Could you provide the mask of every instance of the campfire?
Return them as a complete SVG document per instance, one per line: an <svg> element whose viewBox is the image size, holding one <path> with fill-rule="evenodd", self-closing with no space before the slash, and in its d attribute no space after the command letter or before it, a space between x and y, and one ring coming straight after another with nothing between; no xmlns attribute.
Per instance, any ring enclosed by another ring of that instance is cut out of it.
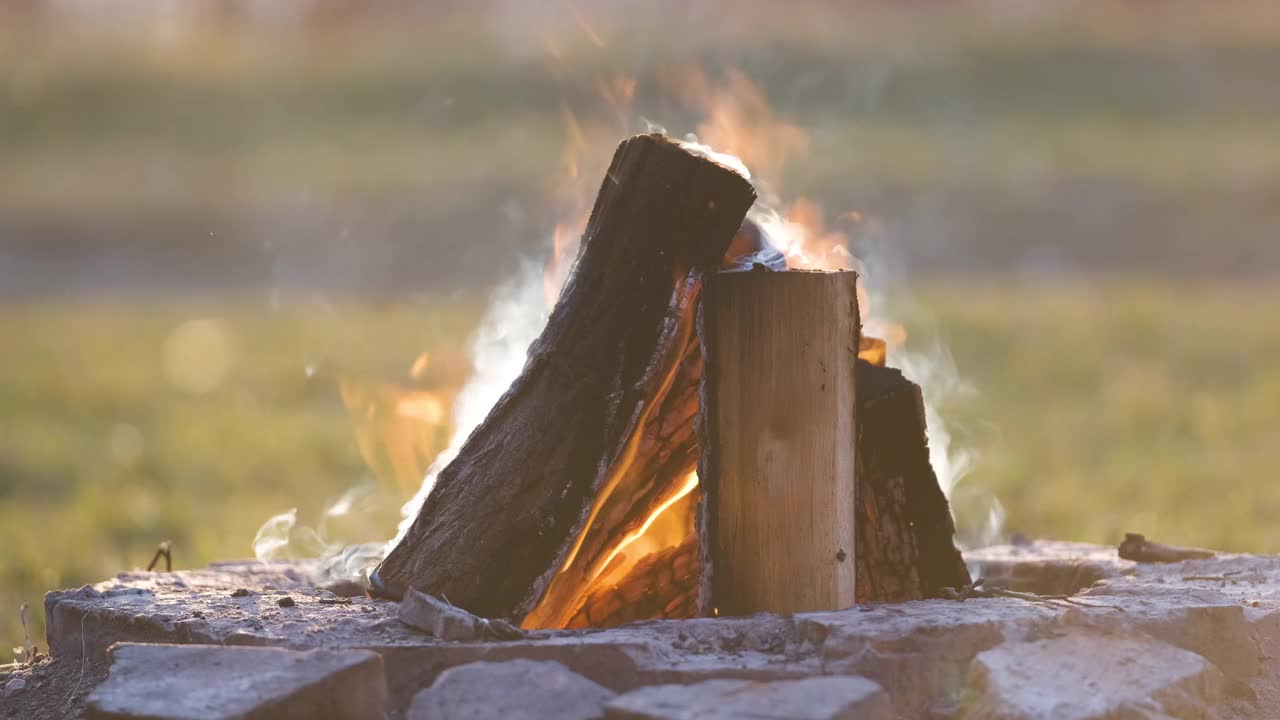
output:
<svg viewBox="0 0 1280 720"><path fill-rule="evenodd" d="M520 375L440 473L416 517L370 577L375 594L398 599L410 588L441 597L478 615L508 619L526 628L604 627L642 619L845 608L856 602L908 600L969 582L955 545L949 506L930 465L920 388L885 364L884 340L862 337L856 273L791 270L766 232L745 217L756 198L751 182L732 163L704 148L650 133L621 143L601 185L570 276Z"/></svg>

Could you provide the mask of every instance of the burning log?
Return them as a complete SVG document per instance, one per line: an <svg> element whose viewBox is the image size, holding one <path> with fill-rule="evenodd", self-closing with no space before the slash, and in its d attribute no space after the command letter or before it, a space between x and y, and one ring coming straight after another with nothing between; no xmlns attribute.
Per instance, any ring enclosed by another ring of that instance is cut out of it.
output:
<svg viewBox="0 0 1280 720"><path fill-rule="evenodd" d="M569 623L568 628L611 627L638 620L689 618L696 615L699 578L698 547L697 537L691 534L683 544L652 553L641 560L623 580L607 587L601 587L590 594L580 610Z"/></svg>
<svg viewBox="0 0 1280 720"><path fill-rule="evenodd" d="M636 533L660 509L692 490L685 480L697 461L694 428L701 363L694 334L694 311L706 268L716 268L756 195L740 174L659 135L627 139L619 146L596 201L574 270L540 338L532 345L523 372L441 474L413 524L370 577L376 593L399 599L409 587L438 596L479 615L512 619L528 627L562 627L571 620L622 542Z"/></svg>
<svg viewBox="0 0 1280 720"><path fill-rule="evenodd" d="M963 587L970 583L968 571L952 540L955 530L948 503L930 463L922 391L895 369L880 367L861 360L857 362L857 471L856 526L858 531L857 558L857 602L894 602L935 596L942 587Z"/></svg>
<svg viewBox="0 0 1280 720"><path fill-rule="evenodd" d="M701 326L707 366L704 388L705 443L699 472L704 489L703 558L711 563L711 603L725 614L830 610L851 606L855 601L855 538L853 497L855 493L855 366L859 345L859 322L855 272L764 271L719 273L708 279Z"/></svg>

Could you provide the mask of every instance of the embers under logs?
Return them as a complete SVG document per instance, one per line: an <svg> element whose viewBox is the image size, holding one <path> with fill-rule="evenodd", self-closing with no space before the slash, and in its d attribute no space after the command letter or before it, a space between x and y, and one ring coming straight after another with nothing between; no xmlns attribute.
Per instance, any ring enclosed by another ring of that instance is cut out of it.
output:
<svg viewBox="0 0 1280 720"><path fill-rule="evenodd" d="M641 619L709 614L716 606L771 609L723 602L711 580L728 555L709 541L716 510L692 473L701 458L715 457L715 434L696 429L695 420L710 417L705 402L704 355L697 321L704 282L721 264L755 194L739 174L658 135L631 137L619 147L597 199L572 275L520 376L443 472L416 519L372 577L376 592L398 598L408 586L443 597L482 616L507 618L526 627L606 626ZM807 423L824 416L819 432L787 434L796 466L778 465L770 473L805 472L804 483L777 487L808 488L815 512L848 519L808 542L823 559L798 563L857 577L853 594L844 580L814 603L846 605L853 601L921 597L936 587L967 583L967 574L953 545L950 513L929 467L922 414L910 410L919 390L892 370L854 362L859 347L855 309L851 326L837 330L844 355L812 365L848 381L843 399L823 403L824 388L812 394L822 412L804 414ZM886 448L867 446L887 442L867 424L884 419L895 428ZM871 398L860 387L866 382L889 391ZM797 524L792 542L805 542L804 524ZM813 446L810 436L826 438L824 447ZM736 413L753 412L749 400ZM813 609L812 604L772 609Z"/></svg>

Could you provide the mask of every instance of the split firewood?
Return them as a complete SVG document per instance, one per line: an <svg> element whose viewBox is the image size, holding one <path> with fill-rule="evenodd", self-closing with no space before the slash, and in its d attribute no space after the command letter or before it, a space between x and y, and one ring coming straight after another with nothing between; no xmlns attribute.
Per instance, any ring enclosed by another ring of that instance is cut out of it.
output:
<svg viewBox="0 0 1280 720"><path fill-rule="evenodd" d="M678 494L698 453L691 422L671 424L666 412L685 407L686 378L698 368L693 316L705 271L717 267L755 197L749 182L738 173L661 135L633 136L619 146L598 195L573 272L541 336L532 345L522 373L441 474L413 524L372 575L373 592L398 599L412 586L483 616L508 619L528 627L562 627L570 621L620 538L637 531L655 510Z"/></svg>
<svg viewBox="0 0 1280 720"><path fill-rule="evenodd" d="M1192 547L1184 547L1162 544L1147 540L1144 535L1136 533L1126 533L1125 538L1118 547L1119 558L1139 562L1162 563L1169 563L1195 559L1206 559L1214 557L1216 553L1210 550Z"/></svg>
<svg viewBox="0 0 1280 720"><path fill-rule="evenodd" d="M741 615L765 611L785 613L844 609L855 603L855 485L856 407L855 372L860 324L854 271L753 270L713 274L708 280L700 322L706 367L703 398L703 443L699 469L704 497L701 521L704 562L711 568L711 588L702 611Z"/></svg>

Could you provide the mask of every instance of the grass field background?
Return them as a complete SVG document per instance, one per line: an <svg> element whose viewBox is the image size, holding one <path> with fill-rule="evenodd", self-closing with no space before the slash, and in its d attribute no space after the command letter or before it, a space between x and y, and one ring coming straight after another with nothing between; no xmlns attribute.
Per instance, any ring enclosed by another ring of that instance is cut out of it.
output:
<svg viewBox="0 0 1280 720"><path fill-rule="evenodd" d="M146 564L157 542L170 539L178 568L249 554L259 524L290 507L334 543L389 536L406 489L357 442L367 426L346 407L336 379L393 383L431 393L445 409L469 373L468 340L497 286L525 260L546 256L552 224L579 211L618 137L653 120L682 133L705 121L706 109L676 89L694 67L721 83L740 70L769 102L769 118L807 136L767 177L785 198L810 197L830 222L855 209L865 220L846 229L910 336L907 347L947 359L960 383L937 404L956 446L977 460L953 498L964 537L980 537L993 496L1005 508L1004 532L1114 543L1128 529L1173 542L1280 553L1280 492L1271 487L1280 452L1280 285L1280 90L1280 14L1271 3L1075 3L1047 3L1031 14L1006 3L808 3L782 13L768 3L692 3L652 12L593 2L529 13L527 3L441 4L310 23L176 16L139 1L137 14L111 18L0 11L0 605L0 639L19 641L18 604ZM359 514L324 520L323 509L353 488L366 488ZM632 77L635 96L622 110L601 99L601 86ZM447 421L417 439L424 451L448 441ZM582 166L578 180L565 179L572 158Z"/></svg>

